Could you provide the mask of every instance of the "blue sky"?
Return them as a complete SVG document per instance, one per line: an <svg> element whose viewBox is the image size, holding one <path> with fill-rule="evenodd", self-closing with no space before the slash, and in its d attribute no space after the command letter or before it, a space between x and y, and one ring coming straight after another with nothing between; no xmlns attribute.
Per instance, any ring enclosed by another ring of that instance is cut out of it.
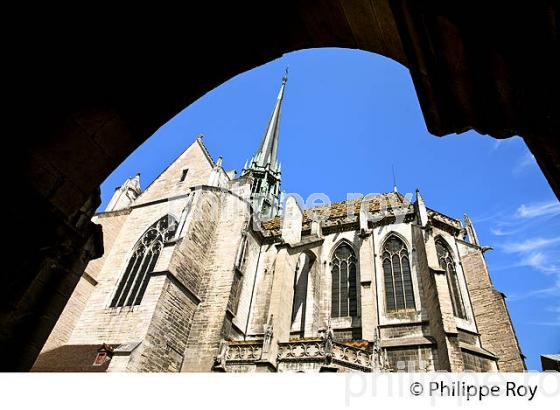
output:
<svg viewBox="0 0 560 410"><path fill-rule="evenodd" d="M372 53L342 49L314 49L290 53L277 60L237 76L205 95L164 125L116 169L102 185L102 211L108 202L116 186L137 172L142 172L141 183L144 188L201 133L205 134L204 141L214 158L224 155L224 168L240 170L256 149L273 107L285 67L289 65L289 76L281 118L279 156L282 166L282 189L306 198L312 193L325 193L334 201L344 200L348 193L375 193L392 191L392 165L394 164L399 191L405 194L420 189L428 206L450 216L461 218L466 211L474 222L481 244L495 247L486 256L495 287L506 294L509 309L529 369L541 370L539 354L560 353L560 205L522 139L517 137L499 141L473 132L439 138L428 134L410 76L404 67L393 61Z"/></svg>

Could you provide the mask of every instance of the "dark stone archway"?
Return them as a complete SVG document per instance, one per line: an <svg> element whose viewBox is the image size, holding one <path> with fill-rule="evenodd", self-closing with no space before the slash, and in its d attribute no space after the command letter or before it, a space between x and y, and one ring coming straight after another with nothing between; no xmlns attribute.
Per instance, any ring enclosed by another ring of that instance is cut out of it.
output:
<svg viewBox="0 0 560 410"><path fill-rule="evenodd" d="M14 27L12 34L26 40L11 44L7 54L10 111L7 119L11 127L9 159L13 162L8 172L8 231L14 233L0 298L0 343L6 353L2 368L6 370L29 370L89 260L102 254L101 230L89 220L99 203L99 184L155 130L195 100L233 76L296 50L317 47L357 48L385 55L409 68L429 132L439 136L473 129L500 139L520 134L532 151L556 195L560 197L559 108L558 2L519 1L359 0L283 1L253 3L243 2L216 2L204 7L185 6L175 9L152 5L146 8L116 9L112 6L78 10L55 10L50 3L45 10L26 10L13 15Z"/></svg>

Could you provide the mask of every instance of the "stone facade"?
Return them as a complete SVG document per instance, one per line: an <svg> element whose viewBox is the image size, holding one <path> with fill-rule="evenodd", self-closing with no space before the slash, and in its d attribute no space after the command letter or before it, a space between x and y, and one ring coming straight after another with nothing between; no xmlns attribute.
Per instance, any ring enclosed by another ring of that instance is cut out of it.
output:
<svg viewBox="0 0 560 410"><path fill-rule="evenodd" d="M34 371L53 370L159 372L277 372L416 371L523 371L525 367L502 293L494 290L473 225L466 216L465 223L428 208L418 190L414 203L396 191L367 198L355 199L303 210L293 196L286 199L283 215L265 218L255 207L255 183L260 174L246 171L238 178L213 160L199 137L142 193L136 176L116 191L108 211L97 214L93 220L104 228L105 254L90 263L35 364ZM275 143L264 149L276 150L278 123L274 127ZM276 199L280 183L271 184ZM255 158L268 157L261 152Z"/></svg>
<svg viewBox="0 0 560 410"><path fill-rule="evenodd" d="M426 208L420 193L412 204L398 193L389 193L363 201L357 200L302 210L294 199L288 199L284 215L261 222L251 210L251 178L234 179L213 162L199 138L127 208L98 214L93 220L104 228L106 252L102 258L91 262L36 364L35 370L48 370L40 364L51 351L67 346L116 346L106 371L428 371L433 370L520 371L525 368L502 294L493 289L481 247L470 242L460 221ZM165 243L139 306L109 307L109 303L137 240L154 221L170 213L182 225L173 239ZM392 312L387 309L382 251L388 237L397 237L405 244L411 266L414 309ZM356 259L357 316L331 317L333 252L343 244L352 248ZM437 260L435 238L441 238L450 246L467 317L454 317L447 278ZM180 182L186 168L188 178ZM368 212L360 212L363 203Z"/></svg>

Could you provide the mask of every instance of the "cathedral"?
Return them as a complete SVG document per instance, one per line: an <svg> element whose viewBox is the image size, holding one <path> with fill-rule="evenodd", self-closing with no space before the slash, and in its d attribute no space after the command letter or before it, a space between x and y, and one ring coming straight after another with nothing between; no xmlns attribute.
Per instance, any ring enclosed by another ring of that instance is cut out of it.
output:
<svg viewBox="0 0 560 410"><path fill-rule="evenodd" d="M258 149L240 173L222 168L222 157L214 160L200 136L142 191L138 174L117 188L105 211L97 213L92 220L103 227L104 256L89 263L35 364L32 371L139 372L421 372L439 371L516 372L526 368L502 292L495 290L484 258L488 247L480 245L473 225L465 213L463 221L429 208L418 189L414 198L393 192L304 209L294 196L283 197L281 190L281 168L278 158L280 116L287 79L285 75L275 104Z"/></svg>

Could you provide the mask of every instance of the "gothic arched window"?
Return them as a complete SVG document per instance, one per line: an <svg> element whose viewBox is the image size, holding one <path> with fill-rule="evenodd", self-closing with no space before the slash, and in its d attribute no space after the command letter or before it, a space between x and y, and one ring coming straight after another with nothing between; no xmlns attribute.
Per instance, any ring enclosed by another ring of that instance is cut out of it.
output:
<svg viewBox="0 0 560 410"><path fill-rule="evenodd" d="M116 291L110 304L110 307L118 307L139 305L146 290L149 280L149 276L155 267L157 261L165 242L173 238L177 225L176 219L169 215L166 215L151 226L138 241L135 246L124 273L117 287Z"/></svg>
<svg viewBox="0 0 560 410"><path fill-rule="evenodd" d="M408 251L403 241L397 237L393 235L384 243L382 261L384 276L386 307L388 312L392 312L413 309L415 309L415 304L412 281L409 257Z"/></svg>
<svg viewBox="0 0 560 410"><path fill-rule="evenodd" d="M353 250L348 244L342 243L335 251L332 257L331 264L332 283L331 290L331 317L357 316L357 291L356 258Z"/></svg>
<svg viewBox="0 0 560 410"><path fill-rule="evenodd" d="M451 252L447 244L439 237L435 242L438 259L441 268L445 270L450 294L452 302L453 312L456 317L466 319L466 313L460 289L457 272L456 273L455 264Z"/></svg>

